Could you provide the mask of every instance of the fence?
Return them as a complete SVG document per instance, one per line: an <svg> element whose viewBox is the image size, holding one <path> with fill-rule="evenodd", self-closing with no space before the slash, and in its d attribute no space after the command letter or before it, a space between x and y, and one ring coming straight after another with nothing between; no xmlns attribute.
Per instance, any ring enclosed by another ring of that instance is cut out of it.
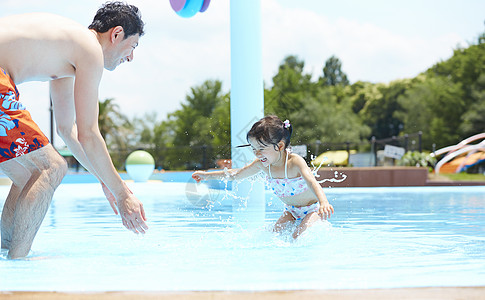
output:
<svg viewBox="0 0 485 300"><path fill-rule="evenodd" d="M144 147L120 150L110 149L110 154L114 164L118 170L124 170L126 157L133 151L138 150L144 150L149 152L154 157L157 169L174 170L184 170L207 169L220 167L216 162L226 159L230 159L231 153L231 149L229 145L217 147L203 145L199 146L179 146L163 148ZM339 143L330 143L318 141L310 144L306 144L307 154L305 158L308 163L314 158L325 151L346 150L349 158L347 166L356 166L356 167L385 165L386 161L383 159L382 150L388 145L404 148L404 152L411 151L417 151L422 152L422 132L407 134L402 136L383 139L372 138L368 141L356 143L349 142ZM70 168L79 168L76 159L68 157ZM390 161L393 165L394 160Z"/></svg>
<svg viewBox="0 0 485 300"><path fill-rule="evenodd" d="M357 142L332 143L322 142L318 140L312 144L308 145L309 153L315 156L326 151L345 150L347 151L349 159L349 164L355 166L376 166L381 165L384 163L382 158L378 154L382 153L386 146L393 146L403 148L404 152L411 151L417 151L422 152L422 132L416 132L418 133L406 134L398 137L394 136L389 138L381 139L377 139L373 136L369 141ZM351 154L352 150L356 150L357 154ZM352 162L352 158L354 158L353 164ZM367 163L362 163L367 160Z"/></svg>

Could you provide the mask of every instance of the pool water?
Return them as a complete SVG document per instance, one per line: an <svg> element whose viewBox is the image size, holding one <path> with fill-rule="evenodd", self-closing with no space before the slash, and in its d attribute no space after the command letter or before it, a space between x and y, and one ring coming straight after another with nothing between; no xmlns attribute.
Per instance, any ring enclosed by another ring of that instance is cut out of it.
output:
<svg viewBox="0 0 485 300"><path fill-rule="evenodd" d="M0 254L0 291L112 291L261 290L384 288L438 286L485 286L485 187L358 188L342 188L324 189L336 211L330 222L322 222L311 228L297 241L292 241L290 231L279 235L271 232L271 226L281 214L283 206L277 198L267 191L265 218L256 226L247 226L233 217L231 199L221 190L199 189L213 204L187 197L188 185L183 183L130 183L131 188L144 204L150 228L146 235L136 235L124 229L104 198L100 187L96 184L62 184L56 192L52 205L37 236L28 260L7 261L5 250ZM0 186L1 206L8 192L8 186Z"/></svg>

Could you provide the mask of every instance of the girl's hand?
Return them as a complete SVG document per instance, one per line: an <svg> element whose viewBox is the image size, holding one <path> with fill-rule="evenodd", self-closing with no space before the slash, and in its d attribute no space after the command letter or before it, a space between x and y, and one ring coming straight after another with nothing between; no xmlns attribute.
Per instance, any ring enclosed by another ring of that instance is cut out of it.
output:
<svg viewBox="0 0 485 300"><path fill-rule="evenodd" d="M198 171L197 171L192 174L192 178L198 183L202 181L202 180L206 180L206 172Z"/></svg>
<svg viewBox="0 0 485 300"><path fill-rule="evenodd" d="M320 202L320 207L318 213L322 218L326 220L328 218L330 218L331 214L334 213L334 209L333 206L326 201L327 202L321 203Z"/></svg>

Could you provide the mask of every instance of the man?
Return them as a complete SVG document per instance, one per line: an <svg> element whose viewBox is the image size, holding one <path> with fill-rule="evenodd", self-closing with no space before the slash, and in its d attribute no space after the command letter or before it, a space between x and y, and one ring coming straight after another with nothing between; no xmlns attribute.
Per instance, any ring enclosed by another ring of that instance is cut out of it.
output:
<svg viewBox="0 0 485 300"><path fill-rule="evenodd" d="M98 91L103 69L114 70L120 63L133 61L133 53L143 32L143 24L137 7L119 2L103 4L88 29L71 20L53 14L37 13L0 17L0 168L13 182L2 211L1 224L1 247L8 250L8 258L20 258L28 255L35 236L47 211L55 191L67 171L67 164L44 136L20 102L16 85L29 81L49 81L58 133L79 162L99 179L108 200L115 213L119 210L124 226L136 233L144 233L147 228L143 205L131 192L121 179L113 166L105 143L98 129Z"/></svg>

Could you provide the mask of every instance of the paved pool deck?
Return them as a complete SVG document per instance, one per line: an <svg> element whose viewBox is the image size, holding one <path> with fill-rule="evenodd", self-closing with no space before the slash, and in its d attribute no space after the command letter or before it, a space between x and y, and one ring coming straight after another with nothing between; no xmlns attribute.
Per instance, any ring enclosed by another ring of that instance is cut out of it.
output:
<svg viewBox="0 0 485 300"><path fill-rule="evenodd" d="M377 300L422 299L432 299L441 300L458 299L477 300L485 299L485 287L430 287L426 288L407 288L385 289L370 289L320 290L282 291L242 292L235 291L181 292L97 292L90 293L88 292L76 293L44 292L0 292L0 300L16 300L21 299L44 300L126 300L131 299L142 300L165 299L182 300L245 300L249 299L262 300L316 299L349 300L359 299L360 300L373 299Z"/></svg>

